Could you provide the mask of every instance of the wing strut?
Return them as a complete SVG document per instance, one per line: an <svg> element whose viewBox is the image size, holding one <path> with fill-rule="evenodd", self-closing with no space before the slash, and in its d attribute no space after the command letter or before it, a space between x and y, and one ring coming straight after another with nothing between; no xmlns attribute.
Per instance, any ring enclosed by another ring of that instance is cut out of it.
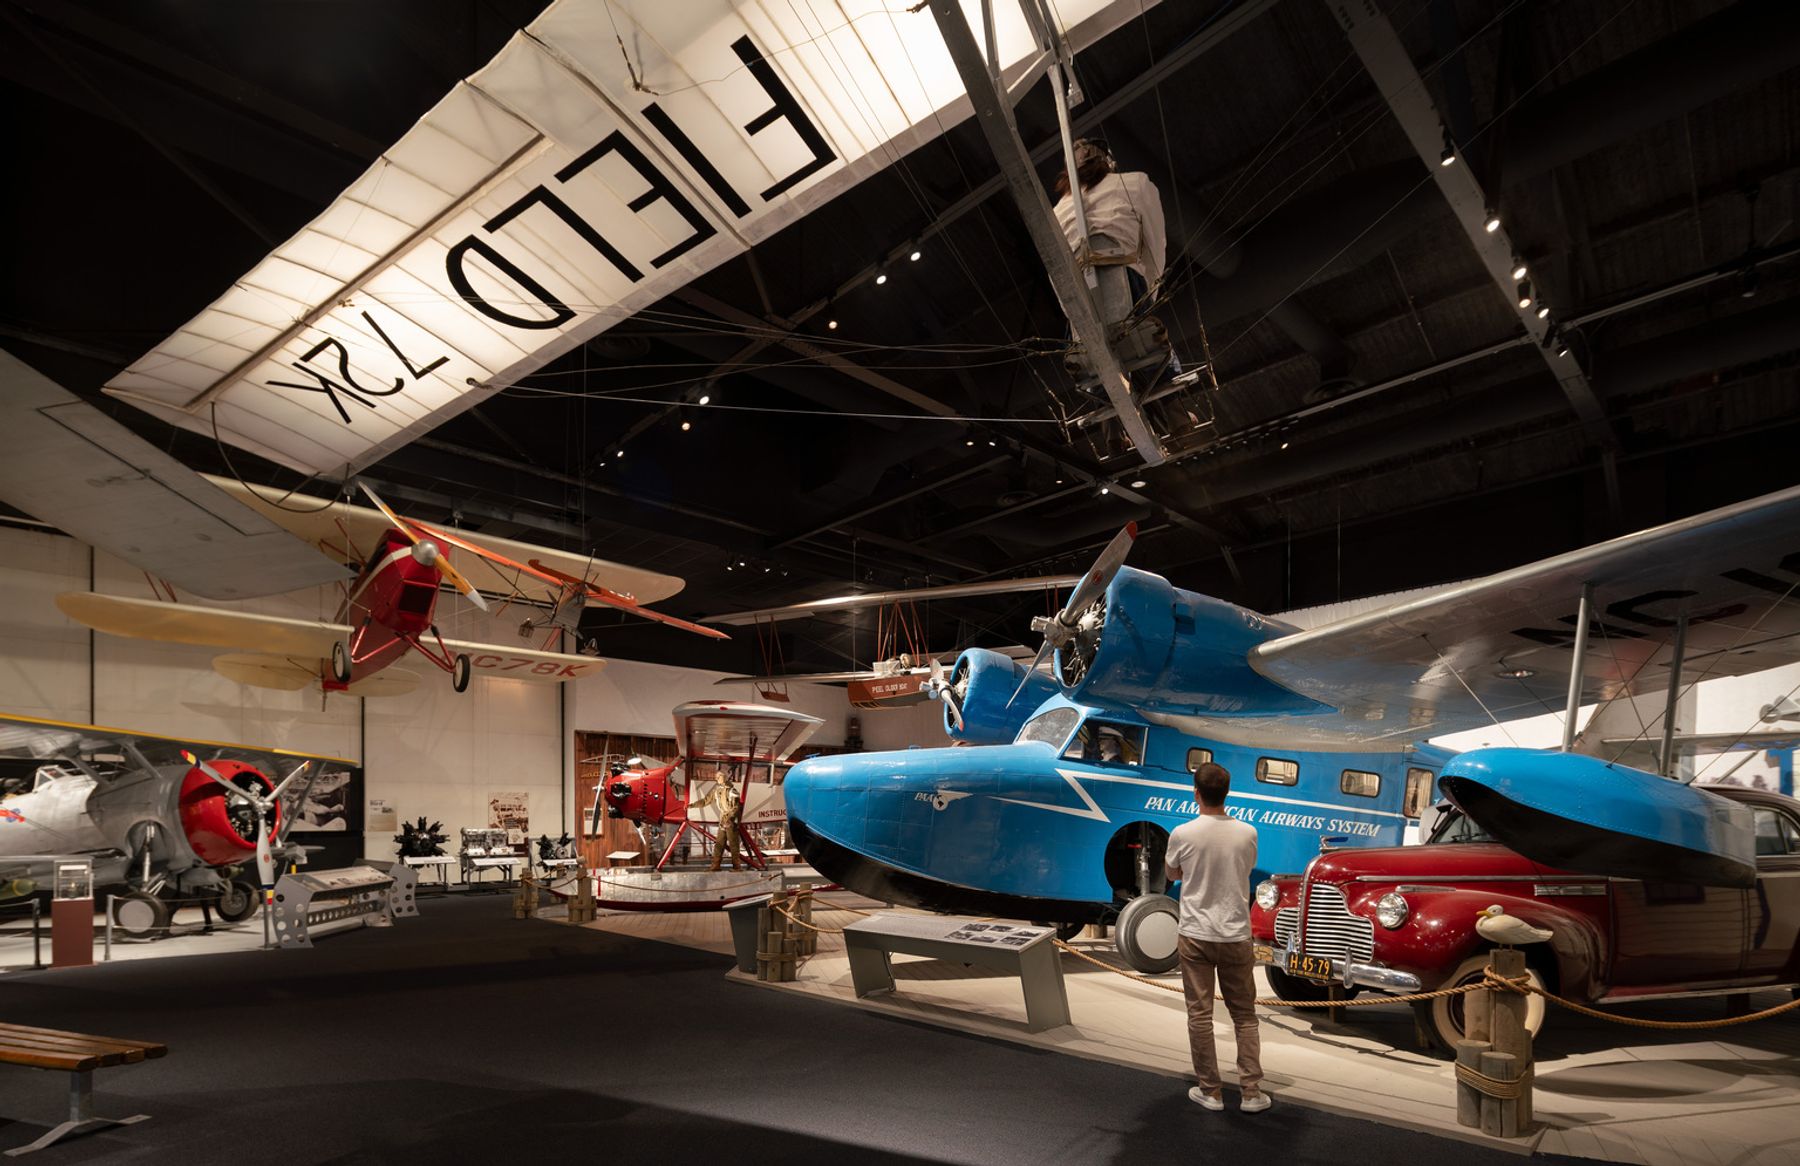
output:
<svg viewBox="0 0 1800 1166"><path fill-rule="evenodd" d="M1108 340L1107 333L1036 173L1029 153L1018 134L1010 98L992 75L957 0L929 0L931 10L975 110L976 118L995 157L1075 335L1086 345L1092 364L1137 453L1149 466L1163 463L1167 457L1130 390L1130 382ZM1053 57L1047 66L1065 141L1070 133L1063 88L1057 83L1062 75L1062 64ZM983 0L983 11L991 10L992 0ZM1040 44L1050 34L1039 28ZM1054 53L1054 41L1047 47Z"/></svg>
<svg viewBox="0 0 1800 1166"><path fill-rule="evenodd" d="M1563 732L1562 751L1566 753L1573 751L1576 734L1576 728L1582 693L1593 590L1593 583L1584 583L1580 594Z"/></svg>

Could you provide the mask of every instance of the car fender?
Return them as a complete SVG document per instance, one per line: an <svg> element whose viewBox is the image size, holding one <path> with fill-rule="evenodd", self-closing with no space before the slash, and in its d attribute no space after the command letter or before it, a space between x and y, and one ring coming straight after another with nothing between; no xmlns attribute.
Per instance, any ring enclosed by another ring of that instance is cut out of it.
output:
<svg viewBox="0 0 1800 1166"><path fill-rule="evenodd" d="M1497 904L1508 914L1554 933L1548 944L1526 946L1527 959L1563 991L1573 989L1586 994L1598 964L1604 938L1588 918L1540 899L1502 892L1473 890L1403 892L1410 908L1407 922L1393 932L1375 924L1376 959L1417 968L1426 987L1434 987L1468 957L1493 945L1476 931L1477 915ZM1367 913L1372 915L1376 893L1369 899Z"/></svg>

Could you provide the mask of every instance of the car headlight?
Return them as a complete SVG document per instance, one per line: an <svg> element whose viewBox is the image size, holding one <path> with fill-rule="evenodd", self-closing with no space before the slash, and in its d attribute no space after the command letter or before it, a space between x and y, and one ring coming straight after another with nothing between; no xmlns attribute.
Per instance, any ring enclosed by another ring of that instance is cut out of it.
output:
<svg viewBox="0 0 1800 1166"><path fill-rule="evenodd" d="M1377 902L1375 910L1375 918L1386 928L1395 929L1403 925L1409 916L1410 910L1406 899L1398 893L1390 892L1381 897Z"/></svg>
<svg viewBox="0 0 1800 1166"><path fill-rule="evenodd" d="M1279 886L1272 880L1264 880L1255 888L1255 903L1264 910L1274 910L1279 900Z"/></svg>

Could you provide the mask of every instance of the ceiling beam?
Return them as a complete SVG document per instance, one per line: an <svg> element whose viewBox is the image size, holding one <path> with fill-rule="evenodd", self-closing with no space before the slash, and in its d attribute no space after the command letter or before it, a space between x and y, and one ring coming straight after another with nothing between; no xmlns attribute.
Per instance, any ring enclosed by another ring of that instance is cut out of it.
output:
<svg viewBox="0 0 1800 1166"><path fill-rule="evenodd" d="M1504 225L1489 231L1496 204L1480 187L1466 158L1458 157L1452 165L1441 164L1448 131L1422 78L1386 16L1374 4L1356 5L1325 0L1416 152L1443 195L1487 271L1515 312L1591 439L1602 449L1616 449L1617 441L1606 422L1605 411L1573 350L1559 356L1549 337L1552 319L1540 316L1537 296L1521 307L1513 274L1516 250Z"/></svg>

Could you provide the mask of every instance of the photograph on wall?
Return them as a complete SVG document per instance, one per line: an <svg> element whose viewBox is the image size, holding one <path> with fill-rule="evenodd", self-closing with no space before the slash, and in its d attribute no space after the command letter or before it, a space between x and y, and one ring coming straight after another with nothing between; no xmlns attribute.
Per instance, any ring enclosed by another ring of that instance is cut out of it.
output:
<svg viewBox="0 0 1800 1166"><path fill-rule="evenodd" d="M305 789L293 811L296 818L291 833L341 833L350 830L350 810L354 770L340 766L326 766Z"/></svg>
<svg viewBox="0 0 1800 1166"><path fill-rule="evenodd" d="M490 828L507 830L508 842L516 845L525 842L529 828L529 795L525 792L491 792L488 801L488 824Z"/></svg>

